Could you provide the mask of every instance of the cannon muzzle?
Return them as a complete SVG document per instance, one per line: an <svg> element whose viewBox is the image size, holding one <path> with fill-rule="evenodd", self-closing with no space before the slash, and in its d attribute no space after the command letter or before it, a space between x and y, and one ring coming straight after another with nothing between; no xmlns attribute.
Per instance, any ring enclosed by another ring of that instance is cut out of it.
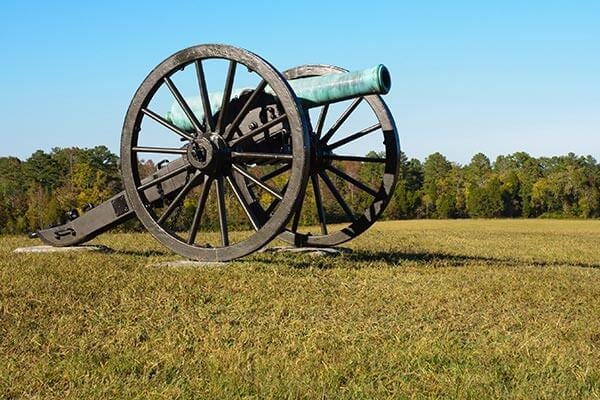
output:
<svg viewBox="0 0 600 400"><path fill-rule="evenodd" d="M384 65L380 64L371 68L358 71L328 74L319 76L295 79L288 82L304 108L308 109L366 95L376 94L380 95L387 94L391 87L391 77L388 69ZM166 113L165 118L179 128L186 131L194 131L191 123L177 102L173 102L170 111ZM200 121L205 118L200 96L185 98L191 109ZM222 100L222 93L209 93L209 100L213 114L219 111ZM253 90L253 88L236 88L232 90L231 99L237 98L246 91ZM271 89L267 87L264 92L272 93Z"/></svg>

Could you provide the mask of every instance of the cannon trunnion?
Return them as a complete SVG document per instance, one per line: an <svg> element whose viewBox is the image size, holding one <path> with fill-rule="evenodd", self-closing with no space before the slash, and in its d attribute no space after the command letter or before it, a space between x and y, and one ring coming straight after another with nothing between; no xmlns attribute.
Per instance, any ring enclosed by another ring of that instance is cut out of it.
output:
<svg viewBox="0 0 600 400"><path fill-rule="evenodd" d="M277 237L296 246L335 246L355 237L370 227L383 212L394 190L398 171L399 140L391 113L380 96L390 91L390 74L382 64L364 71L348 72L338 67L323 65L304 65L280 73L265 60L247 50L225 45L199 45L182 50L163 61L144 80L134 96L126 115L121 136L121 165L125 191L63 225L38 231L37 236L53 246L69 246L85 242L135 216L156 239L183 257L205 261L227 261L252 253ZM307 222L317 222L317 227L305 228Z"/></svg>

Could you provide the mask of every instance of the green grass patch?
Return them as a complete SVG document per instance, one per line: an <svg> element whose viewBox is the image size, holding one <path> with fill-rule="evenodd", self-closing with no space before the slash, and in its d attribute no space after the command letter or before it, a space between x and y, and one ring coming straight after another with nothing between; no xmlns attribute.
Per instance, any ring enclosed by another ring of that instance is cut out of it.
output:
<svg viewBox="0 0 600 400"><path fill-rule="evenodd" d="M312 258L306 255L256 254L221 267L156 268L147 265L177 258L146 234L106 234L94 241L115 250L109 253L13 254L13 248L34 244L22 237L0 237L0 398L401 398L410 397L477 398L600 398L600 221L532 220L383 221L348 245L354 251L334 258Z"/></svg>

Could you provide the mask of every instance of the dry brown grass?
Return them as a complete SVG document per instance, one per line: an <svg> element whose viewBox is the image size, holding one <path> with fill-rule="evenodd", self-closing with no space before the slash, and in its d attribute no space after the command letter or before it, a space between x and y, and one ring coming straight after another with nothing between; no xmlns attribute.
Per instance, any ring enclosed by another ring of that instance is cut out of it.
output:
<svg viewBox="0 0 600 400"><path fill-rule="evenodd" d="M146 234L108 234L96 240L115 250L111 253L11 254L13 248L29 244L26 238L0 237L0 398L38 397L43 398L374 398L436 397L459 398L600 398L600 221L498 220L382 222L348 245L355 251L336 258L313 259L307 256L258 254L222 267L188 268L154 268L146 265L175 257Z"/></svg>

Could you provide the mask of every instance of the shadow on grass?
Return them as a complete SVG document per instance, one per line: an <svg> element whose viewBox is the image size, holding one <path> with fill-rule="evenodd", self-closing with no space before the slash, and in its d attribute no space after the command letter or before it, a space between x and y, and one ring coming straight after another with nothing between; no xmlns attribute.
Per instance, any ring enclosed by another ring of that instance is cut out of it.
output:
<svg viewBox="0 0 600 400"><path fill-rule="evenodd" d="M113 250L112 253L117 255L121 255L139 257L149 257L168 256L172 256L177 254L173 252L166 250L126 250L120 249L118 250Z"/></svg>
<svg viewBox="0 0 600 400"><path fill-rule="evenodd" d="M355 250L333 257L311 257L286 254L267 257L263 255L255 257L256 261L289 265L294 268L363 268L372 263L384 263L390 266L400 267L409 265L420 267L463 267L469 265L475 265L513 267L530 266L539 267L568 266L586 268L600 268L600 263L589 263L564 260L532 260L513 258L505 258L465 255L436 252L396 252Z"/></svg>
<svg viewBox="0 0 600 400"><path fill-rule="evenodd" d="M481 264L493 266L514 266L516 267L525 265L542 267L549 266L570 266L586 268L600 268L600 263L591 263L562 260L531 260L515 258L504 258L481 256L460 255L437 252L414 252L416 253L402 252L366 251L358 250L346 255L349 260L356 262L373 262L377 261L389 264L400 265L405 262L415 262L418 264L425 264L428 266L454 266L458 267L470 264Z"/></svg>
<svg viewBox="0 0 600 400"><path fill-rule="evenodd" d="M353 262L382 262L393 265L401 265L407 262L422 264L429 266L450 266L459 267L475 263L498 263L499 260L488 257L460 255L436 252L417 252L415 253L401 252L367 251L359 250L346 255L348 259Z"/></svg>

